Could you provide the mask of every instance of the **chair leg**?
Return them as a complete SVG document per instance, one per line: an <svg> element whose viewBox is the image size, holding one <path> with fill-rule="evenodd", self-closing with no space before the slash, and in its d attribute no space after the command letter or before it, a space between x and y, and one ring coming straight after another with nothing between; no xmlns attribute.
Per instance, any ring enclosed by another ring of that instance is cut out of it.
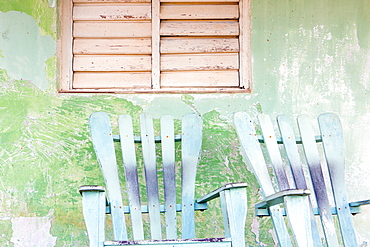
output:
<svg viewBox="0 0 370 247"><path fill-rule="evenodd" d="M312 229L311 231L312 224L310 216L309 197L307 196L288 196L284 198L286 210L287 210L288 219L292 229L294 237L298 247L311 247L315 246L313 241L312 234Z"/></svg>
<svg viewBox="0 0 370 247"><path fill-rule="evenodd" d="M224 217L225 233L226 237L231 237L233 247L245 247L245 226L247 210L247 203L246 188L235 188L223 191L220 194L223 215Z"/></svg>
<svg viewBox="0 0 370 247"><path fill-rule="evenodd" d="M90 247L103 247L105 238L105 220L106 204L105 191L83 191L81 192L83 199L82 198L83 208L83 212L86 226L90 243Z"/></svg>

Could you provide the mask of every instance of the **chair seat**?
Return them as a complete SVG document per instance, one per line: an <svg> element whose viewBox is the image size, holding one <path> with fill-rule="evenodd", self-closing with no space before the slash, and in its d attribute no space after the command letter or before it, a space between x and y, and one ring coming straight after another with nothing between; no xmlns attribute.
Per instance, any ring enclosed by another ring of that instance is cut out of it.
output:
<svg viewBox="0 0 370 247"><path fill-rule="evenodd" d="M168 240L170 239L164 240L151 240L129 241L105 241L104 246L124 246L128 245L133 246L138 246L142 247L147 246L155 246L159 247L161 246L165 247L177 245L175 246L186 246L190 245L193 247L201 247L212 246L227 247L232 246L231 242L231 238L205 238L203 239L182 239Z"/></svg>

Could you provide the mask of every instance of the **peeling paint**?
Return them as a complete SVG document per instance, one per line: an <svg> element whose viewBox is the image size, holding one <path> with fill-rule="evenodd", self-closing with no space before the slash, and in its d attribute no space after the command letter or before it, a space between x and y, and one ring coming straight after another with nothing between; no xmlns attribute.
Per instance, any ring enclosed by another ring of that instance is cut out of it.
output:
<svg viewBox="0 0 370 247"><path fill-rule="evenodd" d="M11 241L14 245L14 247L41 247L39 246L47 247L51 247L55 246L56 242L56 237L53 237L50 233L51 224L51 220L47 217L18 217L12 219L12 224L13 236L11 237Z"/></svg>
<svg viewBox="0 0 370 247"><path fill-rule="evenodd" d="M21 12L13 11L3 13L0 12L0 46L2 49L2 56L0 56L0 68L6 69L8 74L12 79L21 80L28 80L37 86L40 90L44 91L47 89L49 82L46 77L45 66L46 60L55 55L55 42L51 36L42 36L39 31L39 27L32 17Z"/></svg>

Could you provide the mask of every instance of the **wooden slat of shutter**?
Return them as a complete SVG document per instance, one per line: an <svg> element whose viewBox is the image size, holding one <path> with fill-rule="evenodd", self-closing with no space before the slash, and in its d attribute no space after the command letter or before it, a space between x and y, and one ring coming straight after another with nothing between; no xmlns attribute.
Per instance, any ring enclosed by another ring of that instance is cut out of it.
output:
<svg viewBox="0 0 370 247"><path fill-rule="evenodd" d="M151 88L151 72L142 72L140 73L136 72L126 73L122 72L108 73L92 73L74 72L74 79L73 88L77 89L81 89L85 88L87 89L110 88Z"/></svg>
<svg viewBox="0 0 370 247"><path fill-rule="evenodd" d="M164 71L192 70L219 70L234 69L238 69L238 63L239 61L237 53L227 53L223 54L217 53L215 54L194 54L162 55L161 58L161 70Z"/></svg>
<svg viewBox="0 0 370 247"><path fill-rule="evenodd" d="M237 19L239 16L239 12L238 5L193 5L189 4L187 5L163 5L161 8L161 19Z"/></svg>
<svg viewBox="0 0 370 247"><path fill-rule="evenodd" d="M232 3L230 2L236 3L240 1L238 0L198 0L195 2L200 3L218 3L216 2L225 3ZM180 1L178 0L161 0L162 3L177 3ZM182 3L194 3L194 0L181 0Z"/></svg>
<svg viewBox="0 0 370 247"><path fill-rule="evenodd" d="M111 55L132 54L151 54L151 42L150 38L133 38L129 39L74 39L74 55L91 54Z"/></svg>
<svg viewBox="0 0 370 247"><path fill-rule="evenodd" d="M238 39L236 38L177 38L162 38L161 43L161 54L172 53L198 53L219 52L238 52L239 48Z"/></svg>
<svg viewBox="0 0 370 247"><path fill-rule="evenodd" d="M134 55L122 56L93 56L87 55L89 56L75 56L73 66L74 71L105 71L103 72L112 71L151 71L151 55L138 56Z"/></svg>
<svg viewBox="0 0 370 247"><path fill-rule="evenodd" d="M139 37L143 38L147 37L151 37L151 22L107 22L109 21L103 22L97 22L93 21L91 22L74 22L74 37L79 38L114 38L135 37Z"/></svg>
<svg viewBox="0 0 370 247"><path fill-rule="evenodd" d="M86 20L91 21L95 20L100 21L113 21L136 20L151 20L151 8L150 4L122 5L93 5L75 5L73 11L73 20Z"/></svg>
<svg viewBox="0 0 370 247"><path fill-rule="evenodd" d="M131 3L142 2L146 2L150 3L150 0L73 0L74 3L79 3L77 4L84 3Z"/></svg>
<svg viewBox="0 0 370 247"><path fill-rule="evenodd" d="M164 36L237 36L239 33L239 27L238 22L234 21L197 21L199 22L193 21L162 21L161 26L160 34Z"/></svg>
<svg viewBox="0 0 370 247"><path fill-rule="evenodd" d="M238 74L237 70L233 71L232 70L228 71L200 71L168 72L161 72L161 85L164 87L236 87L239 85Z"/></svg>

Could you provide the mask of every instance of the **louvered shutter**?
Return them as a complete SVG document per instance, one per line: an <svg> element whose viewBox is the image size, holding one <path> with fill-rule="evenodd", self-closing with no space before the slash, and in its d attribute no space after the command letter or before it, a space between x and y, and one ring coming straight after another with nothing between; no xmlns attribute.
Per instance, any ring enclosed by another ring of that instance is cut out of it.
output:
<svg viewBox="0 0 370 247"><path fill-rule="evenodd" d="M73 0L71 7L72 12L70 25L72 29L71 57L72 63L70 89L77 90L121 89L126 90L162 90L169 91L173 90L225 88L247 88L249 84L249 19L243 16L248 15L249 4L235 0L200 0L196 1L182 0L155 0L151 1L145 0Z"/></svg>

